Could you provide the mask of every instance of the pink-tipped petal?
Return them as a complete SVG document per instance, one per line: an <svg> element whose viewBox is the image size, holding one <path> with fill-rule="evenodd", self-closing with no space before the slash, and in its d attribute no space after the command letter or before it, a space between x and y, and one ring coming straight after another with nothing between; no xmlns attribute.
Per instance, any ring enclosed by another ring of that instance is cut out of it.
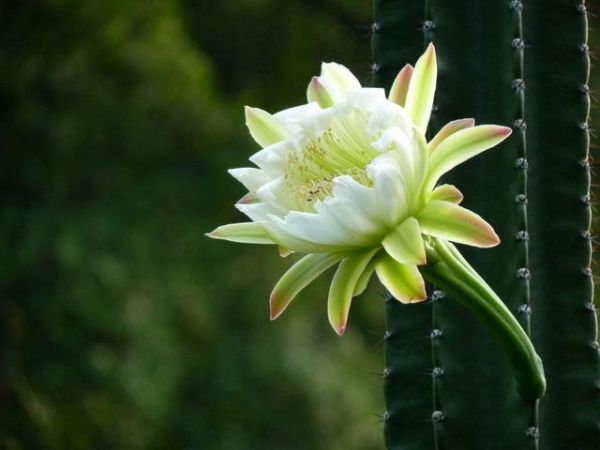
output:
<svg viewBox="0 0 600 450"><path fill-rule="evenodd" d="M475 124L475 120L471 118L466 118L452 121L443 126L440 130L435 136L427 145L428 152L432 153L443 140L460 130L473 127Z"/></svg>
<svg viewBox="0 0 600 450"><path fill-rule="evenodd" d="M467 245L483 248L494 247L500 243L500 239L490 225L486 221L476 214L469 210L449 202L433 200L429 202L427 206L422 210L418 217L422 232L432 236Z"/></svg>
<svg viewBox="0 0 600 450"><path fill-rule="evenodd" d="M273 116L267 112L258 108L256 108L245 106L245 112L246 124L253 139L263 148L286 139L290 134L280 122Z"/></svg>
<svg viewBox="0 0 600 450"><path fill-rule="evenodd" d="M405 108L412 119L417 129L423 134L426 132L433 104L437 79L437 65L435 47L430 43L425 52L416 63L415 68L411 77L405 104Z"/></svg>
<svg viewBox="0 0 600 450"><path fill-rule="evenodd" d="M435 188L431 194L431 200L447 201L456 204L460 204L463 199L463 194L453 185L448 184L444 184L439 186Z"/></svg>
<svg viewBox="0 0 600 450"><path fill-rule="evenodd" d="M343 255L331 254L309 254L301 259L291 267L278 281L271 294L269 303L270 307L270 318L273 320L280 316L300 291L306 287L322 273L341 259Z"/></svg>
<svg viewBox="0 0 600 450"><path fill-rule="evenodd" d="M382 244L387 253L399 262L404 264L421 265L426 263L426 259L425 248L418 221L412 217L407 219L398 226L383 239Z"/></svg>
<svg viewBox="0 0 600 450"><path fill-rule="evenodd" d="M320 81L318 76L317 78L316 76L312 78L307 90L307 98L309 102L317 102L321 108L327 108L333 106L334 102L331 96L327 90Z"/></svg>
<svg viewBox="0 0 600 450"><path fill-rule="evenodd" d="M406 64L400 71L396 77L391 87L388 99L393 102L403 107L404 107L406 100L407 95L410 82L414 69L412 65Z"/></svg>
<svg viewBox="0 0 600 450"><path fill-rule="evenodd" d="M330 324L339 335L343 334L346 328L351 303L356 286L361 276L378 249L375 249L368 252L348 257L341 262L331 282L328 299L328 315Z"/></svg>
<svg viewBox="0 0 600 450"><path fill-rule="evenodd" d="M425 287L425 283L419 271L415 265L402 264L387 254L383 254L378 260L376 267L376 272L379 279L384 286L394 298L403 303L414 303L424 301L427 296Z"/></svg>
<svg viewBox="0 0 600 450"><path fill-rule="evenodd" d="M453 168L471 158L495 146L504 140L511 134L512 130L507 127L495 125L481 125L476 127L466 128L458 131L452 134L442 141L440 143L430 157L426 175L425 187L426 191L431 190L441 176Z"/></svg>

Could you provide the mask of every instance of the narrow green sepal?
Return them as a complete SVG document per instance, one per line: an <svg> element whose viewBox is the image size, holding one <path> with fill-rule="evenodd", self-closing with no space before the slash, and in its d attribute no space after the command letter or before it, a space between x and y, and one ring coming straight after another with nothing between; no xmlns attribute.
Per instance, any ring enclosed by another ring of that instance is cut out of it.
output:
<svg viewBox="0 0 600 450"><path fill-rule="evenodd" d="M268 146L281 141L289 137L290 133L269 113L261 109L246 106L245 109L246 124L252 137L260 146L264 148Z"/></svg>
<svg viewBox="0 0 600 450"><path fill-rule="evenodd" d="M419 59L412 74L406 98L405 108L419 131L423 134L426 132L433 104L437 79L437 65L435 49L433 44L429 44L425 52Z"/></svg>
<svg viewBox="0 0 600 450"><path fill-rule="evenodd" d="M262 244L276 244L267 233L262 224L255 222L244 222L240 223L227 224L217 228L213 231L205 234L207 237L241 243Z"/></svg>
<svg viewBox="0 0 600 450"><path fill-rule="evenodd" d="M394 259L385 252L378 260L375 269L378 277L381 282L394 298L403 303L412 303L424 301L427 296L424 281L416 265L403 264Z"/></svg>
<svg viewBox="0 0 600 450"><path fill-rule="evenodd" d="M358 282L361 276L378 249L375 249L368 252L347 257L340 264L332 280L329 292L328 303L328 315L330 323L338 335L343 335L346 328L351 302Z"/></svg>
<svg viewBox="0 0 600 450"><path fill-rule="evenodd" d="M392 85L388 98L391 101L403 107L405 106L407 96L410 82L414 69L412 65L406 64L400 71L396 77Z"/></svg>
<svg viewBox="0 0 600 450"><path fill-rule="evenodd" d="M336 254L310 254L305 256L288 269L284 275L279 280L275 286L271 294L269 303L270 307L270 318L273 320L280 316L289 305L299 292L307 286L326 270L342 259L344 255Z"/></svg>
<svg viewBox="0 0 600 450"><path fill-rule="evenodd" d="M382 244L387 253L399 262L405 264L420 265L426 263L426 256L424 244L420 228L419 223L415 218L411 217L403 222L391 232L383 239Z"/></svg>

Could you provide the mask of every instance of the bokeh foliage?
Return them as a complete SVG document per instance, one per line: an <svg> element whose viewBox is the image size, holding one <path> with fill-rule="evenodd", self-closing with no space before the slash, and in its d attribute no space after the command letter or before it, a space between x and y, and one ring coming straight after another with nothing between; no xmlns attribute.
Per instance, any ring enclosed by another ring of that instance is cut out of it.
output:
<svg viewBox="0 0 600 450"><path fill-rule="evenodd" d="M344 339L337 338L326 322L324 285L309 290L279 322L269 323L267 301L271 285L292 261L281 261L272 248L239 246L207 240L203 234L221 223L244 220L231 206L244 191L227 173L226 168L244 165L257 146L245 134L242 105L248 103L272 110L302 102L309 77L318 72L320 59L347 63L368 81L370 7L366 2L245 0L226 1L26 0L0 3L0 110L1 269L0 447L8 449L301 449L380 449L380 381L381 293L376 290L356 303L351 330Z"/></svg>

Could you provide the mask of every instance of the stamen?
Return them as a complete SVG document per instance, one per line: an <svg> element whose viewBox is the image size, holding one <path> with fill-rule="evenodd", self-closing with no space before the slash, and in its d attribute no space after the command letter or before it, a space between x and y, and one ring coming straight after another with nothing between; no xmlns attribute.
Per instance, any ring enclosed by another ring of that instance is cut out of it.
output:
<svg viewBox="0 0 600 450"><path fill-rule="evenodd" d="M333 188L333 179L338 176L349 175L363 185L372 186L372 181L365 170L367 166L380 152L372 147L371 142L375 139L367 133L368 123L368 118L364 111L353 109L343 116L333 118L328 127L322 134L307 141L299 151L290 152L285 155L284 182L283 189L289 203L290 209L311 212L315 210L314 205L318 200L323 200L332 194Z"/></svg>

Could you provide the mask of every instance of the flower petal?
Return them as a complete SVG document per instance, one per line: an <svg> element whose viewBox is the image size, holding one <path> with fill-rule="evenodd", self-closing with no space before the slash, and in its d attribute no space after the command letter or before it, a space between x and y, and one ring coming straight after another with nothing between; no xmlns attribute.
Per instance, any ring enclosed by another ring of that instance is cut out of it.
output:
<svg viewBox="0 0 600 450"><path fill-rule="evenodd" d="M449 136L440 143L430 157L426 175L425 187L426 191L430 190L443 174L465 161L498 144L508 137L512 132L510 128L502 126L492 125L481 125L474 127L460 130Z"/></svg>
<svg viewBox="0 0 600 450"><path fill-rule="evenodd" d="M394 298L403 303L413 303L422 301L426 299L427 295L424 281L419 271L415 265L404 264L400 263L387 254L383 254L378 260L375 269L378 277L381 282Z"/></svg>
<svg viewBox="0 0 600 450"><path fill-rule="evenodd" d="M345 101L349 92L360 89L361 87L360 83L352 73L345 66L335 63L323 63L321 67L321 74L319 78L319 82L323 86L334 103Z"/></svg>
<svg viewBox="0 0 600 450"><path fill-rule="evenodd" d="M342 259L344 255L336 254L309 254L301 259L288 269L284 275L279 280L272 291L269 302L270 306L270 318L273 320L280 316L298 293L312 282L322 273L330 267Z"/></svg>
<svg viewBox="0 0 600 450"><path fill-rule="evenodd" d="M463 199L463 194L453 185L448 184L444 184L437 187L432 191L430 199L435 200L450 202L456 204L460 204Z"/></svg>
<svg viewBox="0 0 600 450"><path fill-rule="evenodd" d="M219 227L210 233L206 233L206 236L215 239L221 239L241 243L266 244L273 244L275 243L266 232L262 224L254 222L245 222L241 223L227 224Z"/></svg>
<svg viewBox="0 0 600 450"><path fill-rule="evenodd" d="M472 128L475 124L475 120L471 118L466 118L452 121L443 126L442 128L428 144L427 147L429 153L433 152L438 145L445 139L456 132L466 128Z"/></svg>
<svg viewBox="0 0 600 450"><path fill-rule="evenodd" d="M393 102L399 105L404 107L408 91L409 85L414 69L412 65L406 64L400 71L396 77L391 87L388 99Z"/></svg>
<svg viewBox="0 0 600 450"><path fill-rule="evenodd" d="M348 257L340 263L331 283L328 300L328 315L330 323L339 336L343 335L345 331L352 298L357 284L366 267L378 250L379 249L375 249L368 252Z"/></svg>
<svg viewBox="0 0 600 450"><path fill-rule="evenodd" d="M276 208L269 204L264 202L259 201L257 202L239 202L235 204L236 209L237 209L244 214L254 222L263 222L269 220L270 215L279 215L280 213Z"/></svg>
<svg viewBox="0 0 600 450"><path fill-rule="evenodd" d="M289 137L289 133L281 123L269 113L263 110L246 106L245 109L246 124L249 130L251 135L258 144L263 148L283 140Z"/></svg>
<svg viewBox="0 0 600 450"><path fill-rule="evenodd" d="M365 291L372 276L375 270L375 266L377 259L373 258L365 268L359 278L354 289L353 297L361 295Z"/></svg>
<svg viewBox="0 0 600 450"><path fill-rule="evenodd" d="M419 213L418 219L423 233L455 242L482 248L492 247L499 244L500 240L496 233L490 225L478 215L464 208L449 202L434 200L429 202L423 210Z"/></svg>
<svg viewBox="0 0 600 450"><path fill-rule="evenodd" d="M349 246L339 245L333 245L321 244L306 240L290 233L287 229L287 221L276 216L269 216L269 221L262 223L268 235L275 243L289 251L305 253L332 253L352 250Z"/></svg>
<svg viewBox="0 0 600 450"><path fill-rule="evenodd" d="M256 168L236 168L234 169L229 169L228 173L241 183L249 192L254 193L263 185L270 181L270 177L261 170Z"/></svg>
<svg viewBox="0 0 600 450"><path fill-rule="evenodd" d="M403 222L383 239L382 244L387 253L399 262L404 264L421 265L426 263L426 257L424 243L421 233L418 221L414 218L410 217Z"/></svg>
<svg viewBox="0 0 600 450"><path fill-rule="evenodd" d="M321 108L326 108L330 107L334 105L334 101L328 92L325 88L320 82L318 77L313 77L307 89L307 98L309 102L317 102Z"/></svg>
<svg viewBox="0 0 600 450"><path fill-rule="evenodd" d="M437 66L435 49L433 44L429 44L425 52L416 63L414 71L411 77L406 100L405 107L407 111L412 118L415 125L422 134L425 134L428 124L433 104L437 78Z"/></svg>

